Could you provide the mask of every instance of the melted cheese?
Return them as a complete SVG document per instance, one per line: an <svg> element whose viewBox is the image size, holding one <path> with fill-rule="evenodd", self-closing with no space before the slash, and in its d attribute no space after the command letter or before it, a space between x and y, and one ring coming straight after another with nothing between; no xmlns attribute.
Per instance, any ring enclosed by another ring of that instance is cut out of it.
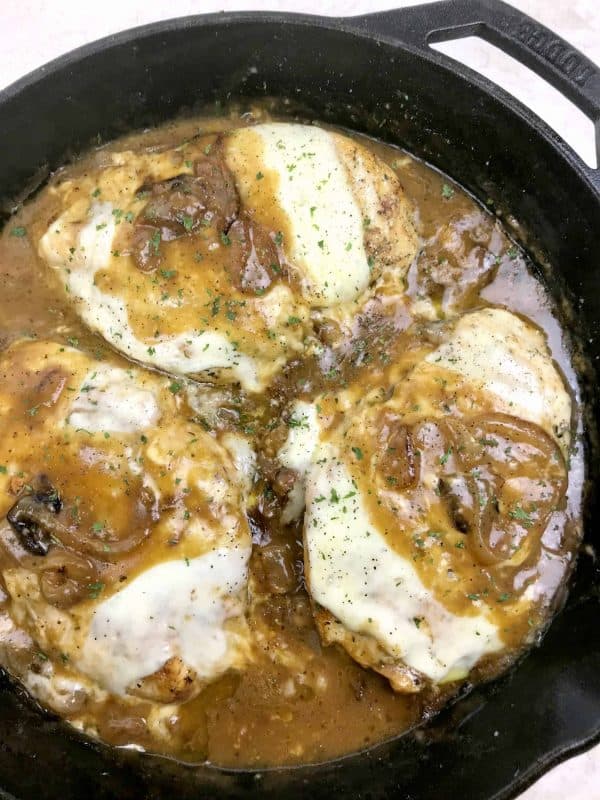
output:
<svg viewBox="0 0 600 800"><path fill-rule="evenodd" d="M150 390L139 386L139 380L129 371L116 367L100 366L96 369L88 372L81 385L77 396L69 408L68 423L76 429L84 429L91 432L112 432L133 433L150 427L158 421L159 410L154 393Z"/></svg>
<svg viewBox="0 0 600 800"><path fill-rule="evenodd" d="M311 466L313 456L319 440L319 427L316 408L315 404L302 401L297 401L293 404L290 418L294 423L290 428L286 441L279 451L277 456L279 461L284 467L294 470L298 473L298 477L290 492L282 514L282 523L287 524L299 518L304 511L305 503L306 476Z"/></svg>
<svg viewBox="0 0 600 800"><path fill-rule="evenodd" d="M390 168L358 142L348 137L312 126L286 123L270 123L236 130L227 139L226 156L244 202L264 225L281 232L282 244L289 262L298 277L304 298L311 306L325 308L336 318L352 317L356 310L353 306L372 283L390 284L385 289L398 296L403 292L402 278L418 249L417 236L413 226L411 209L396 175Z"/></svg>
<svg viewBox="0 0 600 800"><path fill-rule="evenodd" d="M233 549L218 548L199 558L165 562L147 570L129 584L96 607L77 664L81 670L114 693L123 694L139 680L158 671L169 658L179 656L202 680L209 681L241 661L239 634L226 628L226 621L243 613L243 604L239 598L247 580L247 564L250 548Z"/></svg>
<svg viewBox="0 0 600 800"><path fill-rule="evenodd" d="M332 613L351 631L372 635L392 655L437 682L463 677L484 654L497 651L503 646L495 627L483 614L460 616L449 612L423 584L411 563L394 551L369 515L349 473L332 447L320 447L307 481L307 509L304 528L310 590L313 599Z"/></svg>
<svg viewBox="0 0 600 800"><path fill-rule="evenodd" d="M485 309L462 316L449 339L425 358L426 364L458 374L476 390L492 398L495 410L535 423L556 439L565 452L568 448L571 419L571 400L562 377L552 359L543 333L514 314L501 309Z"/></svg>
<svg viewBox="0 0 600 800"><path fill-rule="evenodd" d="M44 559L2 570L12 619L42 652L65 658L73 685L80 681L88 694L98 697L107 691L131 697L139 681L157 674L169 659L177 657L193 675L195 692L233 666L241 666L249 654L245 609L251 538L243 508L252 482L255 455L246 439L232 433L223 444L192 421L184 392L173 392L170 378L133 368L125 370L105 360L97 363L77 349L45 341L13 342L0 359L0 460L3 484L18 475L33 481L42 472L61 500L48 558L56 569L73 545L81 551L84 578L76 571L73 581L84 581L76 598L65 609L52 606L43 591ZM26 669L21 676L36 696L61 711L61 675L33 678ZM86 556L95 556L109 572L85 573ZM0 514L4 516L15 501L14 491L0 494ZM15 534L12 546L21 559L29 557ZM31 430L32 411L37 423Z"/></svg>
<svg viewBox="0 0 600 800"><path fill-rule="evenodd" d="M289 259L299 272L304 296L314 305L327 306L354 299L368 286L369 267L364 244L362 211L353 194L345 166L338 153L333 135L317 127L280 123L271 123L237 130L231 135L227 148L228 163L238 182L242 197L250 197L256 182L255 160L248 157L258 149L263 172L277 177L276 203L284 217L287 234L284 244Z"/></svg>
<svg viewBox="0 0 600 800"><path fill-rule="evenodd" d="M191 330L176 336L169 336L153 342L151 347L136 335L128 319L127 299L101 291L95 284L95 275L110 266L112 245L116 229L114 207L108 202L92 204L89 214L89 221L83 225L75 239L75 256L68 258L65 245L72 240L62 236L63 222L54 223L40 241L40 254L56 269L69 262L66 283L70 296L77 306L82 318L93 330L97 330L118 350L135 360L153 365L174 373L188 375L225 367L250 391L261 390L256 362L242 353L221 333L209 330L203 331Z"/></svg>

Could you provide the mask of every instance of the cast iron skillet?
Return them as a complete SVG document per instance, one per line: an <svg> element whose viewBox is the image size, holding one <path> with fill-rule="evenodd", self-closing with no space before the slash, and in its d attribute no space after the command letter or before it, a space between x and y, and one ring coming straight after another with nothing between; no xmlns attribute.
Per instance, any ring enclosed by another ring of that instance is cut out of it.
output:
<svg viewBox="0 0 600 800"><path fill-rule="evenodd" d="M458 0L354 18L337 19L265 13L211 15L174 20L129 31L86 46L34 72L0 94L0 189L5 217L15 197L27 195L41 183L47 173L99 137L104 141L126 130L158 122L211 101L268 96L288 97L313 116L399 143L443 169L504 216L509 210L521 224L516 237L529 249L554 294L576 309L570 323L591 364L599 358L600 288L597 251L600 228L600 174L586 167L561 139L518 102L481 77L428 47L428 42L478 34L525 63L569 97L597 124L600 119L600 73L598 68L547 29L503 3L492 0ZM569 601L543 641L508 677L471 693L423 730L357 755L318 766L253 773L184 766L172 761L91 745L25 700L4 677L0 683L0 784L7 797L67 800L94 795L94 799L242 797L380 798L497 800L513 797L551 765L600 739L600 670L599 577L590 556L581 555ZM599 408L593 370L581 367L589 414L587 443L590 482L594 483L598 462L591 433ZM587 541L592 544L600 518L591 498L586 528Z"/></svg>

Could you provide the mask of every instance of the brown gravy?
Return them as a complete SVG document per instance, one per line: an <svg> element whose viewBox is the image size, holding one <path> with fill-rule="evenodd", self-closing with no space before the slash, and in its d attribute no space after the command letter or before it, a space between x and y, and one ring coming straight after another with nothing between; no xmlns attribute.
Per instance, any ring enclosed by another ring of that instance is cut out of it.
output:
<svg viewBox="0 0 600 800"><path fill-rule="evenodd" d="M458 688L453 683L443 692L426 691L412 695L395 694L384 678L359 666L341 648L321 645L303 582L301 526L279 524L280 502L269 460L277 443L277 424L290 398L332 390L331 364L326 373L317 359L293 360L264 396L244 398L230 407L236 426L265 435L267 444L262 455L263 476L255 487L256 506L251 513L254 547L250 570L262 597L253 609L249 625L263 637L258 661L241 674L229 673L182 707L169 720L172 745L162 749L180 759L236 767L265 766L323 761L369 746L410 729L443 704ZM510 240L493 216L445 176L399 149L364 138L360 141L398 171L404 188L412 203L424 246L409 273L407 291L412 298L427 297L441 313L452 303L462 311L488 304L502 306L532 320L547 334L553 357L561 369L578 405L577 382L565 337L552 300L530 270L524 253ZM0 238L0 348L23 336L78 342L78 346L98 358L113 357L108 344L85 328L47 278L47 270L36 254L36 240L54 209L44 189L8 222ZM104 158L107 151L176 145L193 136L246 124L264 117L260 109L250 116L186 120L122 139L92 153L52 177L51 183L82 172ZM395 318L365 332L362 354L350 347L334 368L333 386L359 380L362 372L389 359L410 320ZM85 712L96 721L99 738L116 745L135 744L150 750L157 749L140 706L134 715L116 699ZM563 549L566 564L577 540L582 460L574 451L570 464L568 503L564 513L568 532ZM487 678L506 665L497 660L480 666L475 678ZM272 655L284 651L290 655L287 660ZM4 556L0 549L0 570Z"/></svg>

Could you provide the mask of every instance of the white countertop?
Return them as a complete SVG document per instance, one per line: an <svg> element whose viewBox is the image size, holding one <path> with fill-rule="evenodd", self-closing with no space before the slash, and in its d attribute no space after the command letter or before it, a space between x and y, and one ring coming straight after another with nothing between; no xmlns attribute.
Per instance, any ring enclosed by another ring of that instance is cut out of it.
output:
<svg viewBox="0 0 600 800"><path fill-rule="evenodd" d="M371 0L201 0L103 0L96 2L71 0L0 0L0 87L5 86L39 65L82 44L126 28L165 18L223 10L252 10L263 9L347 16L416 4L416 0ZM473 46L459 45L462 60L498 82L535 110L560 132L568 131L567 139L589 162L593 157L592 125L578 119L567 102L560 99L543 82L528 78L524 80L520 67L502 54L492 52L476 42ZM600 65L600 4L595 0L513 0L513 4L558 32ZM555 768L522 795L518 800L600 800L600 746Z"/></svg>

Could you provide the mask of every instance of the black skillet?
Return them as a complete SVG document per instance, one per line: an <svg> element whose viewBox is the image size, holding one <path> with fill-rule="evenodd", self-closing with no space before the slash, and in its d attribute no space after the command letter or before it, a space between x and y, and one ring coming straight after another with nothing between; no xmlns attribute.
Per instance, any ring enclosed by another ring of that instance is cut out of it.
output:
<svg viewBox="0 0 600 800"><path fill-rule="evenodd" d="M14 198L27 196L56 167L91 143L227 98L287 97L307 115L368 133L403 146L441 168L504 216L509 210L521 224L517 237L528 250L553 293L576 312L566 317L590 364L600 357L600 269L600 173L585 166L562 139L522 105L483 78L430 48L427 43L479 34L523 62L565 94L599 126L600 122L600 70L543 26L497 0L456 0L353 18L336 19L268 13L210 15L173 20L122 33L80 49L32 73L0 94L0 191L6 213ZM196 798L219 797L402 798L406 800L498 800L513 797L554 763L600 740L600 578L590 556L581 554L569 601L540 646L506 677L463 698L424 729L358 755L317 766L254 773L185 766L170 761L88 743L22 698L5 677L0 681L0 784L7 797L67 800L83 798ZM588 476L593 486L598 463L592 432L599 404L593 369L582 365L582 382L588 405ZM586 526L586 541L593 544L600 518L591 493Z"/></svg>

